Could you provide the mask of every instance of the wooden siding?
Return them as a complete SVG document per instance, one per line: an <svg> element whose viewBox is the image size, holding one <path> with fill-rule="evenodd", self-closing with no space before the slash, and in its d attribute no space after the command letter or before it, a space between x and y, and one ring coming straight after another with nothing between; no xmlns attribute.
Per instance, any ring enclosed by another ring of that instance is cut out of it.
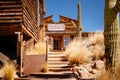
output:
<svg viewBox="0 0 120 80"><path fill-rule="evenodd" d="M38 19L37 16L38 16L37 13L38 15L37 8L38 8L37 4L37 0L0 0L0 31L2 31L2 34L0 34L1 35L10 35L9 33L13 34L12 35L16 32L19 31L23 32L27 35L31 37L35 40L38 41L39 39L39 31L40 29L38 25L38 21L37 23ZM38 14L43 15L38 17L44 17L43 16L44 12L43 7L39 6L40 7L40 11L42 11ZM40 4L43 4L43 0L40 0ZM5 33L5 29L7 29L8 33Z"/></svg>
<svg viewBox="0 0 120 80"><path fill-rule="evenodd" d="M25 31L30 35L37 41L39 37L39 27L37 25L37 11L36 0L23 0L23 26L22 26L24 30Z"/></svg>
<svg viewBox="0 0 120 80"><path fill-rule="evenodd" d="M45 31L47 35L53 34L51 35L56 34L60 34L58 35L63 34L61 35L66 34L73 35L71 34L76 35L77 31L76 33L77 29L77 23L76 25L77 21L78 20L76 20L66 17L60 15L60 21L58 22L53 22L52 20L52 15L45 18L44 19L45 27ZM59 32L55 31L48 31L47 27L48 25L49 24L64 24L65 26L65 30L63 31L57 31ZM73 23L74 23L74 24L73 25Z"/></svg>
<svg viewBox="0 0 120 80"><path fill-rule="evenodd" d="M4 24L9 23L21 23L22 21L22 4L21 0L0 0L0 23L4 23L2 24L6 23Z"/></svg>

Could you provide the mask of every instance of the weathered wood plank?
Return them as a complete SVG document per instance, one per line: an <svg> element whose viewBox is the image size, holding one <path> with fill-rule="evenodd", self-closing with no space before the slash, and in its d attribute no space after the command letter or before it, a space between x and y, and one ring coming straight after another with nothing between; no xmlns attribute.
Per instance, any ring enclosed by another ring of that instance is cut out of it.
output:
<svg viewBox="0 0 120 80"><path fill-rule="evenodd" d="M8 62L10 60L9 57L8 57L1 52L0 53L0 61L4 63Z"/></svg>
<svg viewBox="0 0 120 80"><path fill-rule="evenodd" d="M36 40L38 39L39 35L39 27L37 25L37 5L35 4L36 2L36 0L0 0L0 24L5 24L3 23L11 24L11 25L15 23L17 24L18 22L18 24L23 23L24 27L25 28L20 30L26 30L23 32L26 32ZM11 26L10 26L11 28L13 27Z"/></svg>
<svg viewBox="0 0 120 80"><path fill-rule="evenodd" d="M0 9L0 13L3 13L4 10L5 14L7 12L22 12L22 8L18 9L16 9L12 8L14 9Z"/></svg>
<svg viewBox="0 0 120 80"><path fill-rule="evenodd" d="M17 20L21 20L22 17L20 16L10 17L12 16L8 17L4 16L6 17L0 17L0 20L8 20L12 19Z"/></svg>
<svg viewBox="0 0 120 80"><path fill-rule="evenodd" d="M0 23L3 23L1 24L6 23L21 23L22 21L22 6L23 8L21 0L0 0Z"/></svg>
<svg viewBox="0 0 120 80"><path fill-rule="evenodd" d="M6 1L7 0L1 0L0 3L0 4L4 5L5 4L22 4L22 2L17 0L18 1L13 0L15 1L10 0Z"/></svg>
<svg viewBox="0 0 120 80"><path fill-rule="evenodd" d="M0 23L21 23L23 21L21 20L0 20Z"/></svg>
<svg viewBox="0 0 120 80"><path fill-rule="evenodd" d="M30 3L31 2L27 0L23 0L23 11L27 11L28 14L35 20L37 20L35 11L34 6L31 6L34 4ZM29 3L29 4L28 5L28 3Z"/></svg>
<svg viewBox="0 0 120 80"><path fill-rule="evenodd" d="M23 18L26 17L32 22L32 24L36 25L37 27L37 22L36 21L29 13L25 8L26 7L23 7L24 11L23 9Z"/></svg>
<svg viewBox="0 0 120 80"><path fill-rule="evenodd" d="M11 5L5 4L7 5L1 5L3 6L0 5L1 10L2 9L7 8L22 8L22 5L15 5L17 4L13 5Z"/></svg>
<svg viewBox="0 0 120 80"><path fill-rule="evenodd" d="M22 13L0 13L0 16L16 16L17 15L22 16Z"/></svg>
<svg viewBox="0 0 120 80"><path fill-rule="evenodd" d="M23 23L25 28L24 29L29 31L30 34L34 36L31 37L33 37L37 40L39 36L39 27L37 25L37 6L35 5L33 0L23 0ZM29 26L29 27L28 28L28 26Z"/></svg>

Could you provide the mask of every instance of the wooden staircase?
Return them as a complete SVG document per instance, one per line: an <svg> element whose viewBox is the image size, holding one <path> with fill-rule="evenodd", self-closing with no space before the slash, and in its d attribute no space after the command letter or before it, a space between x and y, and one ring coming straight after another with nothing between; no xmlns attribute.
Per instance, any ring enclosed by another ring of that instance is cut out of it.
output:
<svg viewBox="0 0 120 80"><path fill-rule="evenodd" d="M52 80L52 79L57 80L59 79L64 80L71 80L71 78L75 78L73 79L76 80L75 75L74 73L70 71L70 66L68 65L68 61L66 61L65 56L66 55L62 52L49 52L48 55L48 65L49 71L46 73L38 73L34 74L36 73L30 75L31 77L44 78Z"/></svg>
<svg viewBox="0 0 120 80"><path fill-rule="evenodd" d="M59 72L66 71L70 71L70 66L68 65L68 61L66 61L65 56L66 55L62 52L52 52L48 54L48 67L50 72Z"/></svg>

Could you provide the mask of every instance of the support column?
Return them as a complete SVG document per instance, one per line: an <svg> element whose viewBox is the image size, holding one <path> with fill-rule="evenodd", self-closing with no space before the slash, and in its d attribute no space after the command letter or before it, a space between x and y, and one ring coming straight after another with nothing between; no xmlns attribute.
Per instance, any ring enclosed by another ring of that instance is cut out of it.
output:
<svg viewBox="0 0 120 80"><path fill-rule="evenodd" d="M16 32L14 33L18 35L17 42L17 63L19 66L19 71L20 69L19 76L22 76L22 54L23 44L22 46L23 38L23 33L21 32Z"/></svg>

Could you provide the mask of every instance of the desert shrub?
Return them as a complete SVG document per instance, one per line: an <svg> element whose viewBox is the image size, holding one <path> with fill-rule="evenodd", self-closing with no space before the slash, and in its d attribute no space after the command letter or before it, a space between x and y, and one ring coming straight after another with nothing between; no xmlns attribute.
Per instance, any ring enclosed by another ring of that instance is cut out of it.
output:
<svg viewBox="0 0 120 80"><path fill-rule="evenodd" d="M3 69L3 80L14 80L14 76L16 72L16 67L18 66L14 63L10 61L11 62L6 62L4 65L2 71Z"/></svg>
<svg viewBox="0 0 120 80"><path fill-rule="evenodd" d="M40 43L36 43L31 49L27 50L27 55L34 55L45 54L46 52L46 43L44 42L38 42Z"/></svg>
<svg viewBox="0 0 120 80"><path fill-rule="evenodd" d="M49 71L48 64L47 62L46 64L44 64L42 68L42 72L48 72Z"/></svg>
<svg viewBox="0 0 120 80"><path fill-rule="evenodd" d="M91 53L92 58L97 59L99 59L104 56L105 50L104 42L104 38L103 33L95 33L95 34L88 37L88 41L86 42L88 42L87 46L89 50Z"/></svg>
<svg viewBox="0 0 120 80"><path fill-rule="evenodd" d="M78 65L78 64L81 64L89 61L89 53L86 47L83 46L83 44L82 44L79 41L75 39L75 40L72 41L68 46L66 49L65 53L66 53L67 56L66 56L66 58L70 63L72 65L72 64L77 64ZM83 47L82 47L83 46Z"/></svg>
<svg viewBox="0 0 120 80"><path fill-rule="evenodd" d="M76 38L78 39L75 39L72 41L71 42L67 47L65 51L66 57L66 58L70 63L71 64L82 64L89 61L93 59L100 59L103 55L104 57L104 38L103 33L96 33L94 34L89 36L85 39L83 40Z"/></svg>

